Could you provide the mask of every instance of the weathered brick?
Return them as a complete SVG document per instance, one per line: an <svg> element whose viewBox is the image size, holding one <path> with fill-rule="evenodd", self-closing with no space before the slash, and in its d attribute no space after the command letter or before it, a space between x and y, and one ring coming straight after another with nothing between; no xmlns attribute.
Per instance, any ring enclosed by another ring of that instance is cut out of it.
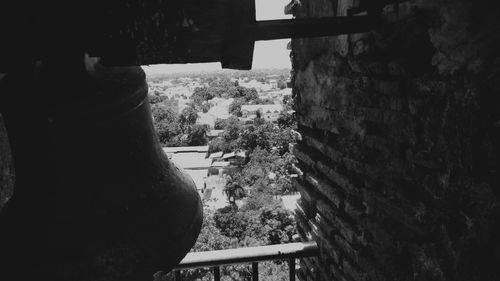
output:
<svg viewBox="0 0 500 281"><path fill-rule="evenodd" d="M299 144L295 144L293 148L293 152L296 157L306 165L309 166L314 166L315 164L315 160L309 156L307 152L303 151L305 148L305 147Z"/></svg>
<svg viewBox="0 0 500 281"><path fill-rule="evenodd" d="M317 150L320 151L324 152L326 156L330 158L332 161L337 162L341 162L342 160L342 153L334 149L327 144L324 143L314 137L308 136L306 135L303 139L305 140L304 141L308 146L312 147Z"/></svg>
<svg viewBox="0 0 500 281"><path fill-rule="evenodd" d="M346 259L345 258L342 262L343 267L343 271L348 275L352 277L355 281L363 281L370 280L368 274L365 273L356 266L352 264Z"/></svg>
<svg viewBox="0 0 500 281"><path fill-rule="evenodd" d="M332 181L349 193L358 193L358 188L352 185L348 179L342 175L338 173L332 168L330 167L325 163L321 161L318 161L316 166L318 169L320 171Z"/></svg>
<svg viewBox="0 0 500 281"><path fill-rule="evenodd" d="M2 115L0 113L0 212L3 207L11 197L13 193L15 179L14 164L12 157L11 149L9 143L7 132L5 127ZM0 77L0 83L2 78Z"/></svg>
<svg viewBox="0 0 500 281"><path fill-rule="evenodd" d="M340 213L335 211L330 207L328 205L325 201L318 200L318 208L319 214L316 215L315 220L317 222L322 226L328 224L334 229L336 233L340 233L343 237L351 243L353 243L355 235L357 231L348 223L343 221L340 217ZM326 222L324 218L328 219L328 223Z"/></svg>
<svg viewBox="0 0 500 281"><path fill-rule="evenodd" d="M312 185L323 195L335 205L337 209L341 208L342 199L342 195L339 192L334 186L330 185L326 182L314 176L315 175L308 174L306 177L307 182L308 182Z"/></svg>
<svg viewBox="0 0 500 281"><path fill-rule="evenodd" d="M299 234L304 238L309 239L311 236L311 230L309 224L309 219L301 204L297 204L295 212L295 217L296 221L299 226L299 231L303 232Z"/></svg>
<svg viewBox="0 0 500 281"><path fill-rule="evenodd" d="M297 166L299 165L293 164L292 165L292 169L293 173L295 173L298 177L299 179L303 179L304 175L304 172Z"/></svg>
<svg viewBox="0 0 500 281"><path fill-rule="evenodd" d="M313 217L316 211L316 206L317 196L315 190L314 190L306 184L304 184L300 181L295 179L292 179L292 184L294 185L301 195L301 205L304 209L305 212L307 216Z"/></svg>
<svg viewBox="0 0 500 281"><path fill-rule="evenodd" d="M384 6L381 13L384 24L368 32L325 38L292 40L292 61L295 71L297 101L298 127L302 135L301 146L297 154L304 171L303 183L315 191L306 201L314 201L311 196L316 196L317 213L306 224L321 248L319 261L316 265L321 280L377 281L400 280L482 280L493 281L500 280L500 259L494 249L498 249L496 223L500 218L499 174L500 144L499 123L500 109L493 93L500 93L500 70L497 47L500 40L493 26L500 26L500 9L486 1L474 2L463 0L408 1ZM315 1L302 1L307 8L296 8L295 17L312 17L325 14ZM346 15L348 8L363 5L365 1L333 0L336 10L329 15Z"/></svg>

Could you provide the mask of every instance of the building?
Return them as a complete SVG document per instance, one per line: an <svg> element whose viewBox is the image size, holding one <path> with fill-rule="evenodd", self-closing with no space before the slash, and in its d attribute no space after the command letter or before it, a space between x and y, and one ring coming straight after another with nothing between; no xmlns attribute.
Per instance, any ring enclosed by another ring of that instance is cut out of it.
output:
<svg viewBox="0 0 500 281"><path fill-rule="evenodd" d="M190 147L164 147L163 150L167 155L169 159L179 167L185 170L187 174L189 174L195 183L197 190L201 192L205 185L205 181L208 175L208 171L212 164L213 159L207 158L208 154L208 146L192 146Z"/></svg>
<svg viewBox="0 0 500 281"><path fill-rule="evenodd" d="M180 153L185 153L194 152L205 155L205 159L208 155L208 152L209 146L188 146L186 147L163 147L162 149L170 159L173 154Z"/></svg>
<svg viewBox="0 0 500 281"><path fill-rule="evenodd" d="M244 163L246 159L246 153L243 151L237 151L235 152L225 153L221 158L222 161L227 161L232 164L235 165L240 165Z"/></svg>
<svg viewBox="0 0 500 281"><path fill-rule="evenodd" d="M211 174L216 174L221 175L231 167L231 163L227 161L214 161L211 166L211 170L210 168Z"/></svg>
<svg viewBox="0 0 500 281"><path fill-rule="evenodd" d="M217 152L211 153L208 157L209 159L213 159L214 161L218 161L222 158L223 154L223 152L219 151L221 152Z"/></svg>
<svg viewBox="0 0 500 281"><path fill-rule="evenodd" d="M262 105L241 105L241 111L242 115L240 119L244 121L254 119L260 114L260 117L268 121L273 122L277 122L280 114L284 107L280 104L272 104Z"/></svg>
<svg viewBox="0 0 500 281"><path fill-rule="evenodd" d="M214 129L209 131L208 130L207 135L208 139L211 140L220 136L221 136L224 131L225 130Z"/></svg>

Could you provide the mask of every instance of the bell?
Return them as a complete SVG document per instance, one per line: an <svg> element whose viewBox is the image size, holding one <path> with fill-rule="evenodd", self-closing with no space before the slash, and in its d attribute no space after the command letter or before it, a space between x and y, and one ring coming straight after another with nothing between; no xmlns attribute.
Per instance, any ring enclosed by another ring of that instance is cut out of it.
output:
<svg viewBox="0 0 500 281"><path fill-rule="evenodd" d="M27 105L24 117L30 119L35 134L30 141L24 130L30 130L26 121L21 120L21 107L14 103L10 109L3 99L2 108L16 163L17 180L14 196L0 216L0 236L3 250L0 267L4 267L13 277L4 280L27 280L32 277L42 280L87 281L127 281L152 280L155 272L172 270L196 242L202 224L202 204L192 179L167 159L161 147L154 130L147 94L145 75L140 67L105 67L87 57L85 62L49 61L38 66L31 82L27 74L23 83L37 85L34 104ZM15 96L19 80L11 79L6 96Z"/></svg>

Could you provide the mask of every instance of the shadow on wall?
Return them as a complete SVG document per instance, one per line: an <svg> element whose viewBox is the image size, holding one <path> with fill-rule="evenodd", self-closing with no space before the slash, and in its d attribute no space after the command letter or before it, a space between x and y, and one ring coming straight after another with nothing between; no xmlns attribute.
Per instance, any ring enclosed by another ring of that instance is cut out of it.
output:
<svg viewBox="0 0 500 281"><path fill-rule="evenodd" d="M3 119L0 113L0 212L8 200L12 196L15 177L14 168L12 158L8 137L4 125Z"/></svg>

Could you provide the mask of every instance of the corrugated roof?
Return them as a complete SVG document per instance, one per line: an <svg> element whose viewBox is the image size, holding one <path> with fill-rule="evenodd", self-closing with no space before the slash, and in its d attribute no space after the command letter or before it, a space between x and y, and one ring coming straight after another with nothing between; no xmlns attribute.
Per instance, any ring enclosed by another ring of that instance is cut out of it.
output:
<svg viewBox="0 0 500 281"><path fill-rule="evenodd" d="M203 189L207 175L208 175L208 169L196 170L191 170L187 169L186 172L193 180L195 184L197 189L199 190Z"/></svg>
<svg viewBox="0 0 500 281"><path fill-rule="evenodd" d="M230 162L224 161L216 161L212 163L212 167L226 167L230 165Z"/></svg>
<svg viewBox="0 0 500 281"><path fill-rule="evenodd" d="M212 159L209 159L205 158L206 153L188 152L184 152L182 153L176 153L172 155L171 160L172 161L178 166L184 169L199 169L204 168L208 169L211 165L212 163Z"/></svg>
<svg viewBox="0 0 500 281"><path fill-rule="evenodd" d="M163 151L166 153L170 153L189 152L208 152L208 150L209 146L188 146L186 147L163 147Z"/></svg>
<svg viewBox="0 0 500 281"><path fill-rule="evenodd" d="M218 136L224 132L224 130L209 130L211 131L207 132L207 136L211 136L215 137Z"/></svg>
<svg viewBox="0 0 500 281"><path fill-rule="evenodd" d="M265 113L265 112L269 111L272 112L276 111L280 111L283 109L282 105L278 104L272 104L264 105L258 104L260 105L242 105L241 107L241 111L245 111L254 112L258 110L260 110Z"/></svg>
<svg viewBox="0 0 500 281"><path fill-rule="evenodd" d="M218 158L223 156L223 152L217 152L210 154L208 158L212 159L214 158Z"/></svg>
<svg viewBox="0 0 500 281"><path fill-rule="evenodd" d="M236 156L234 152L230 152L232 153L227 153L222 156L222 159L225 159L230 158Z"/></svg>

